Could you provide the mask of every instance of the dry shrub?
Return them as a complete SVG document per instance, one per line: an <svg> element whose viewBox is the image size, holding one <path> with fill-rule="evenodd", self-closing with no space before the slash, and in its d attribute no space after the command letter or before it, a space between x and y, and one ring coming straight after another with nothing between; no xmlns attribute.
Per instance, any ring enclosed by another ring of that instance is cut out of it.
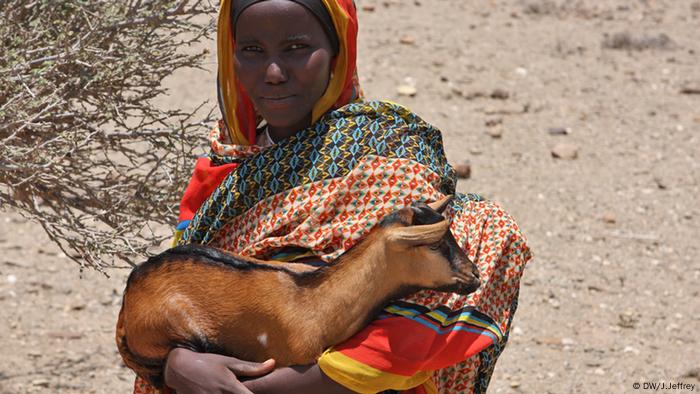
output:
<svg viewBox="0 0 700 394"><path fill-rule="evenodd" d="M165 91L160 82L175 70L184 67L199 67L205 53L187 54L182 49L212 33L214 5L203 1L132 0L128 1L89 0L0 0L0 207L11 207L27 217L37 221L66 254L79 263L103 271L103 267L131 265L170 235L155 229L174 225L178 199L192 170L194 147L201 147L205 128L211 114L157 108L153 99Z"/></svg>
<svg viewBox="0 0 700 394"><path fill-rule="evenodd" d="M617 50L640 51L650 49L665 50L674 49L674 44L670 37L664 33L660 33L655 35L634 35L628 32L620 32L612 35L606 35L602 43L602 48Z"/></svg>
<svg viewBox="0 0 700 394"><path fill-rule="evenodd" d="M547 0L526 0L523 4L523 12L528 15L541 17L545 16L561 18L562 19L570 17L578 18L587 20L599 18L606 19L611 19L613 15L612 11L604 5L594 1L583 1L565 0L561 1Z"/></svg>
<svg viewBox="0 0 700 394"><path fill-rule="evenodd" d="M523 11L527 14L538 15L550 15L558 13L560 10L560 6L555 2L551 0L539 0L535 1L529 1L525 3Z"/></svg>

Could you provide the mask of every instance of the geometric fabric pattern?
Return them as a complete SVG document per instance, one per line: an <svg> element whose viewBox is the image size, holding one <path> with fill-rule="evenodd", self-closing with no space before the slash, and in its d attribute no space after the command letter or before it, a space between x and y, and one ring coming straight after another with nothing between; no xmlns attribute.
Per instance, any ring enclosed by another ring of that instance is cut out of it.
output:
<svg viewBox="0 0 700 394"><path fill-rule="evenodd" d="M421 186L416 178L416 172L423 171L430 175L432 188L444 194L453 194L455 189L455 173L445 158L440 131L403 107L388 102L375 101L364 103L353 103L325 115L313 126L258 153L245 157L212 155L212 161L221 163L238 162L238 166L221 184L199 210L183 235L181 243L197 243L208 244L213 236L231 219L251 209L254 205L279 193L287 192L301 186L345 177L352 171L356 172L347 182L372 183L392 183L398 188L406 189ZM372 177L371 171L383 171L382 163L377 162L363 174L356 173L359 163L369 164L367 157L375 156L394 161L390 164L394 171L393 177L378 179ZM412 163L411 168L403 168L408 159ZM411 178L399 178L404 170Z"/></svg>
<svg viewBox="0 0 700 394"><path fill-rule="evenodd" d="M403 107L392 103L375 101L349 104L325 115L313 126L268 148L249 150L243 147L214 144L211 160L218 164L238 163L197 211L179 242L207 244L251 257L272 258L291 246L312 254L327 264L356 244L386 214L417 201L432 202L447 194L456 195L444 214L458 243L479 268L482 287L468 296L430 291L422 291L388 306L379 317L349 340L326 351L318 361L320 367L332 379L358 392L380 392L385 391L462 393L485 392L497 358L505 346L516 307L521 274L531 255L525 239L512 217L496 204L474 195L455 194L455 172L446 160L440 131ZM136 392L151 392L141 382L137 382Z"/></svg>

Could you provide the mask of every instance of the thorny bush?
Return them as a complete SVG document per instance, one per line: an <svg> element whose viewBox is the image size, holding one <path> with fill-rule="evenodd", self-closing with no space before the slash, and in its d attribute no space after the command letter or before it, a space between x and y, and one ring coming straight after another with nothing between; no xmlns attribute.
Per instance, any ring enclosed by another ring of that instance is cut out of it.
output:
<svg viewBox="0 0 700 394"><path fill-rule="evenodd" d="M174 225L178 200L191 173L195 148L201 148L212 111L203 111L204 104L192 112L158 108L153 99L165 92L160 82L181 67L200 67L205 53L187 54L186 47L212 34L215 5L205 1L132 0L128 1L89 0L0 0L0 208L10 207L41 224L51 239L59 244L64 253L84 267L92 267L104 272L104 267L132 265L171 235L162 228Z"/></svg>

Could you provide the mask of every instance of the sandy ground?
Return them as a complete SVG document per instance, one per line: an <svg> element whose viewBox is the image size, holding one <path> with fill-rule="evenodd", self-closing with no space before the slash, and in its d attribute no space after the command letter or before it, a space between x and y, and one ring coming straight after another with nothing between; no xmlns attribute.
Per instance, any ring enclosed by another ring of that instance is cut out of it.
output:
<svg viewBox="0 0 700 394"><path fill-rule="evenodd" d="M404 104L443 130L449 159L455 164L468 160L472 167L472 178L459 182L459 192L476 192L501 203L517 218L537 256L525 273L518 312L509 345L496 368L490 391L497 393L617 393L652 392L648 383L686 383L700 391L700 301L700 199L700 2L686 0L568 1L359 0L361 24L359 69L364 89L369 98L385 98ZM82 273L51 244L38 225L29 223L13 212L0 212L0 393L45 392L84 393L126 393L130 388L133 373L122 367L112 338L126 271L113 270L110 279L94 272ZM167 81L173 92L163 104L187 109L204 99L214 99L214 74L184 70ZM401 84L415 88L415 96L398 95ZM563 156L575 151L576 159L558 159L551 156L555 147ZM686 388L660 392L692 392Z"/></svg>

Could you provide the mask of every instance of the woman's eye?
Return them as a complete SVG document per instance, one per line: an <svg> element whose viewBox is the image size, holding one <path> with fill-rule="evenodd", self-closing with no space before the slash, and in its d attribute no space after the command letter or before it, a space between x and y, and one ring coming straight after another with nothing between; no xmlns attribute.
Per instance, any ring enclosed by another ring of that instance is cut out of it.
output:
<svg viewBox="0 0 700 394"><path fill-rule="evenodd" d="M291 50L296 50L303 49L308 47L308 45L304 44L293 44L289 46L290 51Z"/></svg>
<svg viewBox="0 0 700 394"><path fill-rule="evenodd" d="M250 45L242 48L242 51L247 52L262 52L262 48L258 46L250 46Z"/></svg>

